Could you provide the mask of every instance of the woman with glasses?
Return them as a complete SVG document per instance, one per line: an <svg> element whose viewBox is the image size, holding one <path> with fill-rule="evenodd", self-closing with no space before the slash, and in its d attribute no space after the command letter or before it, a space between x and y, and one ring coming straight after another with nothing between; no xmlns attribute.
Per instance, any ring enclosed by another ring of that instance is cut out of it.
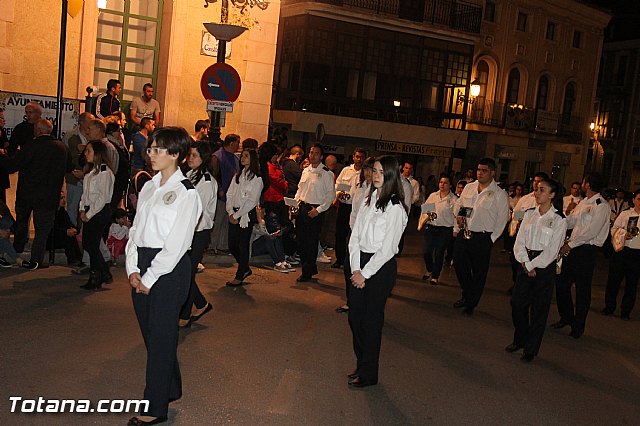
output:
<svg viewBox="0 0 640 426"><path fill-rule="evenodd" d="M90 256L90 276L88 282L81 287L88 290L99 290L103 283L111 283L113 279L108 266L100 250L100 243L105 229L111 219L111 212L110 203L112 196L115 178L108 155L105 143L99 140L89 142L85 148L84 155L87 163L83 183L83 191L80 202L79 218L82 222L82 242L83 248Z"/></svg>
<svg viewBox="0 0 640 426"><path fill-rule="evenodd" d="M228 240L229 248L238 263L237 271L233 280L225 284L229 286L241 286L244 280L252 274L249 264L251 235L254 225L257 221L256 207L258 205L263 187L257 152L251 149L244 149L241 155L240 162L242 169L232 180L227 194L226 207L229 223L229 229Z"/></svg>
<svg viewBox="0 0 640 426"><path fill-rule="evenodd" d="M126 268L132 290L133 304L147 351L145 399L150 402L147 410L130 419L128 425L146 425L159 423L166 420L169 402L179 399L182 395L181 378L177 357L178 329L179 313L188 296L191 280L191 263L187 254L202 210L200 198L191 181L184 176L179 168L189 149L191 138L184 129L176 127L166 127L156 131L150 139L151 145L147 150L153 170L158 172L142 189L139 195L136 214L126 248Z"/></svg>
<svg viewBox="0 0 640 426"><path fill-rule="evenodd" d="M352 286L349 296L349 322L353 337L353 346L357 361L356 369L348 374L349 386L358 388L378 384L378 366L382 329L384 322L384 307L397 278L397 267L395 256L398 252L398 246L408 220L403 200L403 189L397 160L390 156L383 156L376 159L373 167L372 184L368 195L358 214L353 228L348 247Z"/></svg>

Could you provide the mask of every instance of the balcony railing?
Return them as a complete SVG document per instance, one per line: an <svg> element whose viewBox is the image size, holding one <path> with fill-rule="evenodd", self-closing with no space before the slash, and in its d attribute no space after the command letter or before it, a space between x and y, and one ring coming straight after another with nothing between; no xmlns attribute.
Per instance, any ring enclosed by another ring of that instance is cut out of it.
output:
<svg viewBox="0 0 640 426"><path fill-rule="evenodd" d="M469 104L467 122L495 127L556 135L567 137L570 141L577 142L581 141L584 118L575 116L553 113L519 105L496 102L482 98L476 98L473 104Z"/></svg>
<svg viewBox="0 0 640 426"><path fill-rule="evenodd" d="M482 17L482 7L478 5L459 0L424 0L424 9L420 2L404 3L399 0L283 0L283 4L290 4L308 2L314 2L328 4L350 8L366 10L378 14L383 14L419 22L445 26L455 30L479 34Z"/></svg>

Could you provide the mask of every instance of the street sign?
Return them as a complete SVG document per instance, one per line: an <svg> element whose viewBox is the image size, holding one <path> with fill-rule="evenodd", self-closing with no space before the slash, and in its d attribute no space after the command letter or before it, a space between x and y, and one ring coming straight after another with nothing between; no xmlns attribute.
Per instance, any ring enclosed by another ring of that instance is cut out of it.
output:
<svg viewBox="0 0 640 426"><path fill-rule="evenodd" d="M232 67L225 63L216 63L205 70L201 79L201 90L205 99L234 102L238 97L241 89L241 83L239 73Z"/></svg>
<svg viewBox="0 0 640 426"><path fill-rule="evenodd" d="M229 112L233 112L233 102L223 101L219 101L211 99L207 100L207 111L221 112L224 111Z"/></svg>

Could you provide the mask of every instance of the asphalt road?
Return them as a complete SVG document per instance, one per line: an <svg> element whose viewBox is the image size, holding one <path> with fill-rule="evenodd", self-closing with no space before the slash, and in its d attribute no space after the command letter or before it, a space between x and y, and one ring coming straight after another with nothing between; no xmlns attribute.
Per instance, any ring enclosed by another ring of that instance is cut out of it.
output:
<svg viewBox="0 0 640 426"><path fill-rule="evenodd" d="M319 282L296 286L296 273L284 274L254 266L250 284L237 290L225 287L234 270L227 256L208 258L206 271L198 276L198 282L215 309L180 335L179 355L183 378L184 397L170 406L169 425L463 425L474 424L561 425L640 424L640 310L630 322L601 315L607 262L599 259L585 336L577 341L568 337L568 330L547 330L539 356L531 365L520 362L518 354L508 354L502 349L511 342L513 332L507 288L510 275L506 256L495 246L486 291L473 317L464 317L450 305L461 295L452 269L446 267L439 287L427 285L420 281L423 271L420 236L408 237L404 255L399 260L399 280L387 305L381 357L379 385L361 390L348 389L346 375L355 365L346 315L333 310L343 302L344 286L342 272L322 264ZM120 399L143 398L145 351L133 310L123 267L113 268L115 282L99 292L88 292L78 288L87 278L73 276L66 267L58 266L36 271L0 270L0 425L77 425L123 425L135 413L97 414L11 413L10 395L30 399ZM549 317L549 324L559 318L554 304Z"/></svg>

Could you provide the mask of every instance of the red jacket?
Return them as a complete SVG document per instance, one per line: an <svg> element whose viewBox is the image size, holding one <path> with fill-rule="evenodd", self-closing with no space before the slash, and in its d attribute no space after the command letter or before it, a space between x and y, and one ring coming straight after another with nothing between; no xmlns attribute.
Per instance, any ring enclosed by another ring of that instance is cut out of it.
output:
<svg viewBox="0 0 640 426"><path fill-rule="evenodd" d="M285 179L282 169L277 165L268 162L269 180L269 188L265 192L263 196L264 202L279 202L283 201L288 187L288 183Z"/></svg>

